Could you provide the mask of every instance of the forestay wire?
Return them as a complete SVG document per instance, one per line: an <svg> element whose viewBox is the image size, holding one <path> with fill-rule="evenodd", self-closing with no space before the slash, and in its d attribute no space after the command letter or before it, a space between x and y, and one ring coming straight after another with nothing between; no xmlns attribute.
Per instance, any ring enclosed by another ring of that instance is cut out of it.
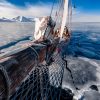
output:
<svg viewBox="0 0 100 100"><path fill-rule="evenodd" d="M51 9L50 16L51 18L51 14L52 15L55 3L55 0L53 0L53 3ZM48 26L48 23L44 33L44 37L45 37ZM50 20L50 19L49 18L49 20Z"/></svg>
<svg viewBox="0 0 100 100"><path fill-rule="evenodd" d="M55 4L55 0L53 0L52 9L51 7L50 17L51 17Z"/></svg>

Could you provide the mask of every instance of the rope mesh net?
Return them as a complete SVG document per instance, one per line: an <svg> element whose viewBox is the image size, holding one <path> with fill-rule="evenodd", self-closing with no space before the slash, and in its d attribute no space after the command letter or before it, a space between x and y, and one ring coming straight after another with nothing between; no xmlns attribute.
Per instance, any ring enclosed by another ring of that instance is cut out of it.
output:
<svg viewBox="0 0 100 100"><path fill-rule="evenodd" d="M17 90L16 88L16 92L10 97L10 100L61 100L60 97L61 90L60 88L62 84L63 75L64 71L65 62L63 61L59 55L58 53L57 55L53 56L54 61L50 66L42 65L34 68L30 75L28 77L21 85Z"/></svg>

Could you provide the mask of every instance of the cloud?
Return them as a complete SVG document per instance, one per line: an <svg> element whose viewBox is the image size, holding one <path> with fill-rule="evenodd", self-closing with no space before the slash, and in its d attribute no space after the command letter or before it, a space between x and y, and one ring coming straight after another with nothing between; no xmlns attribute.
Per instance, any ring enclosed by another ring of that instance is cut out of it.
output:
<svg viewBox="0 0 100 100"><path fill-rule="evenodd" d="M100 15L98 14L91 13L91 14L80 13L80 14L73 16L73 17L72 21L75 22L100 22Z"/></svg>
<svg viewBox="0 0 100 100"><path fill-rule="evenodd" d="M100 13L96 12L92 12L82 11L78 9L74 10L73 9L73 13L72 20L74 22L100 22Z"/></svg>
<svg viewBox="0 0 100 100"><path fill-rule="evenodd" d="M22 16L33 17L37 17L46 16L50 15L52 5L50 4L45 4L44 2L44 4L40 2L40 3L34 5L26 4L26 7L24 8L16 6L10 3L5 0L0 0L0 17L5 17L10 18L18 16ZM73 13L72 20L74 22L100 22L100 14L98 13L93 12L89 13L82 11L79 9L73 9ZM54 13L57 9L56 4L55 6L55 10Z"/></svg>
<svg viewBox="0 0 100 100"><path fill-rule="evenodd" d="M10 3L3 0L4 1L0 0L0 17L6 17L11 18L16 16L20 16L18 15L23 16L37 17L50 15L51 5L47 5L40 3L36 5L32 5L26 4L28 5L24 8L18 7Z"/></svg>

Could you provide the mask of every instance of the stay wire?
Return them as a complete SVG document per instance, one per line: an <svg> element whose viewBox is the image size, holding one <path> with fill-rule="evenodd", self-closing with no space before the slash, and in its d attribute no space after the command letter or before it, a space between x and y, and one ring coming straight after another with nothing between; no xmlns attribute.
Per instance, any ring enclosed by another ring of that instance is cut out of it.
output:
<svg viewBox="0 0 100 100"><path fill-rule="evenodd" d="M60 13L61 9L63 3L62 0L59 1L61 1L59 7L56 19L56 23L59 18L57 17L60 17Z"/></svg>
<svg viewBox="0 0 100 100"><path fill-rule="evenodd" d="M58 7L58 11L59 13L62 5L62 0L59 0ZM50 16L51 18L52 13L54 8L55 0L54 0L51 12ZM57 16L55 16L55 19L54 17L56 24L57 22L57 20L59 15L57 14ZM47 25L44 36L44 38L48 27L48 25ZM49 33L47 37L49 36L50 32ZM60 7L59 8L59 6L60 6ZM56 12L57 13L57 10Z"/></svg>
<svg viewBox="0 0 100 100"><path fill-rule="evenodd" d="M52 9L51 7L50 17L51 17L55 4L55 0L53 0Z"/></svg>
<svg viewBox="0 0 100 100"><path fill-rule="evenodd" d="M52 8L51 9L49 21L50 21L51 15L52 15L55 4L55 0L53 0ZM48 26L48 23L44 33L44 37L45 37Z"/></svg>

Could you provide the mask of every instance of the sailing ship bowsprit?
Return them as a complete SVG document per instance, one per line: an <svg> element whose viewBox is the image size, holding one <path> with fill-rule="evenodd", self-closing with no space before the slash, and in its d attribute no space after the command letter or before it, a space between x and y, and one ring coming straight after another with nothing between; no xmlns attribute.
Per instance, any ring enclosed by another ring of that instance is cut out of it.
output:
<svg viewBox="0 0 100 100"><path fill-rule="evenodd" d="M38 18L35 19L35 31L33 36L33 40L27 43L15 46L14 48L13 46L13 50L1 53L0 56L0 100L4 100L8 99L13 100L71 100L72 98L72 94L67 94L68 90L64 91L66 90L61 89L62 81L64 70L65 63L59 55L58 52L59 52L58 45L61 41L63 41L68 42L70 38L70 34L69 27L67 21L68 22L70 18L67 16L72 15L68 12L70 11L69 8L70 8L69 4L70 4L69 0L64 0L62 4L59 6L64 6L64 7L63 11L58 10L56 17L57 19L59 16L62 11L64 13L62 13L63 15L61 21L61 26L58 28L54 28L57 26L58 22L55 22L51 16L51 15L46 17ZM67 95L65 97L61 96L63 95ZM67 26L66 25L67 22Z"/></svg>

